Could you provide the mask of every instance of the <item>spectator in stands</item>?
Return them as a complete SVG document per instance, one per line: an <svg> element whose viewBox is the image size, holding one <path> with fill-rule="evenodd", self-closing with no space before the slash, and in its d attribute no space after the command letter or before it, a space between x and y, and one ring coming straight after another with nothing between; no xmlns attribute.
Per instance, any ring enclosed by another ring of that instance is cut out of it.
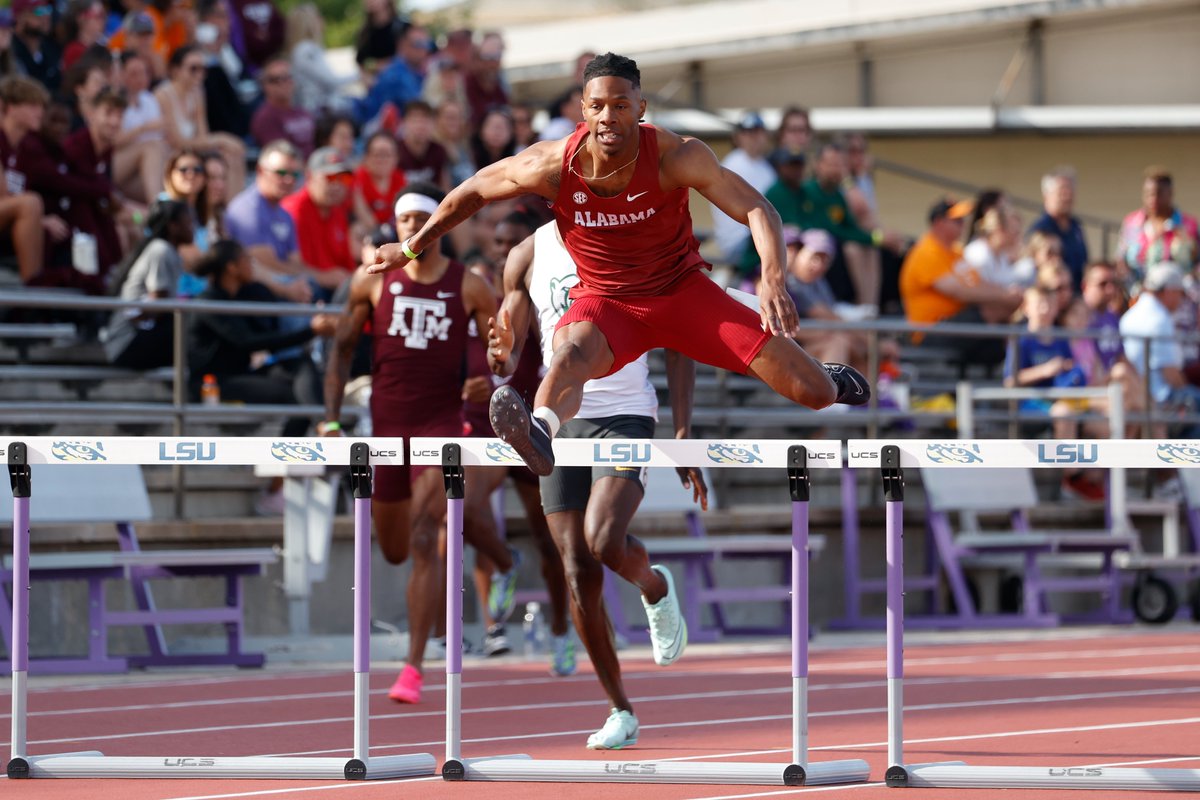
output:
<svg viewBox="0 0 1200 800"><path fill-rule="evenodd" d="M157 100L149 90L150 78L149 67L140 55L130 50L121 56L121 86L128 102L122 118L122 130L117 140L114 155L114 180L123 193L143 203L147 203L155 197L159 189L167 156L167 148L163 131L164 124Z"/></svg>
<svg viewBox="0 0 1200 800"><path fill-rule="evenodd" d="M296 229L300 258L315 271L313 278L323 290L321 299L328 300L358 265L358 247L351 239L345 205L353 185L353 169L350 162L333 148L323 148L312 153L307 164L307 179L303 188L283 200L281 204L293 220Z"/></svg>
<svg viewBox="0 0 1200 800"><path fill-rule="evenodd" d="M1041 185L1043 212L1028 229L1029 236L1038 233L1055 236L1060 242L1061 256L1071 273L1073 285L1077 290L1081 285L1084 268L1088 261L1088 252L1085 234L1079 221L1073 214L1076 185L1075 171L1069 167L1059 167L1042 176Z"/></svg>
<svg viewBox="0 0 1200 800"><path fill-rule="evenodd" d="M498 32L487 32L475 50L464 76L464 89L472 128L476 130L482 125L488 111L493 108L507 106L509 102L509 94L501 73L501 65L504 49L503 39Z"/></svg>
<svg viewBox="0 0 1200 800"><path fill-rule="evenodd" d="M285 22L273 0L230 0L236 19L240 26L245 49L242 55L251 74L255 74L266 65L268 61L283 50L285 35Z"/></svg>
<svg viewBox="0 0 1200 800"><path fill-rule="evenodd" d="M212 374L217 378L223 402L282 404L309 404L320 401L322 394L317 370L308 354L263 366L266 354L304 345L316 336L333 335L337 317L325 314L314 314L304 326L282 331L275 317L200 313L191 315L188 358L191 395L197 400L203 375ZM208 287L201 296L201 300L251 302L272 302L277 299L264 285L255 282L251 255L243 246L231 239L215 242L210 252L197 268L198 273L208 279ZM290 418L284 423L282 436L304 436L311 422L303 418Z"/></svg>
<svg viewBox="0 0 1200 800"><path fill-rule="evenodd" d="M167 63L165 57L155 48L156 22L148 13L138 12L127 15L120 29L108 44L114 52L134 51L143 58L150 69L152 85L165 78L167 73Z"/></svg>
<svg viewBox="0 0 1200 800"><path fill-rule="evenodd" d="M0 180L0 232L10 244L16 256L19 280L24 284L32 283L43 269L44 235L42 223L44 209L41 197L31 192L9 193L6 180Z"/></svg>
<svg viewBox="0 0 1200 800"><path fill-rule="evenodd" d="M991 188L980 191L975 198L973 208L963 233L963 241L964 245L975 239L980 235L979 226L986 213L996 206L1007 208L1011 206L1009 200L1003 191L999 189Z"/></svg>
<svg viewBox="0 0 1200 800"><path fill-rule="evenodd" d="M1033 285L1036 279L1033 261L1027 263L1017 260L1021 246L1021 231L1019 215L1002 205L988 211L981 220L978 229L980 235L963 249L963 260L983 281L1005 287L1016 286L1023 289Z"/></svg>
<svg viewBox="0 0 1200 800"><path fill-rule="evenodd" d="M786 226L784 237L788 255L787 289L794 302L801 319L832 321L846 321L837 311L839 306L825 277L836 251L836 245L830 233L820 229L812 229L802 232L791 226ZM849 364L866 373L868 342L865 334L848 331L802 331L794 338L814 357L821 361L829 360Z"/></svg>
<svg viewBox="0 0 1200 800"><path fill-rule="evenodd" d="M880 228L877 197L873 177L873 164L866 135L857 131L846 135L841 142L846 154L847 173L843 189L851 211L862 227L868 230Z"/></svg>
<svg viewBox="0 0 1200 800"><path fill-rule="evenodd" d="M103 43L107 13L101 0L72 0L67 5L66 13L62 19L63 39L67 42L63 51L63 67L68 70L83 53L85 49L94 44Z"/></svg>
<svg viewBox="0 0 1200 800"><path fill-rule="evenodd" d="M407 24L398 18L393 0L365 0L363 8L366 15L364 24L357 34L355 44L355 54L356 62L364 74L365 81L369 87L378 75L396 57L396 44Z"/></svg>
<svg viewBox="0 0 1200 800"><path fill-rule="evenodd" d="M806 158L804 151L778 148L771 154L770 161L778 177L764 194L779 214L784 225L803 231L811 220L804 213L805 197L803 188ZM743 283L754 279L758 274L760 263L759 253L752 247L747 247L736 269L737 276Z"/></svg>
<svg viewBox="0 0 1200 800"><path fill-rule="evenodd" d="M258 88L247 76L246 66L231 40L233 21L230 16L231 12L227 0L200 0L197 9L200 21L196 31L195 44L202 54L206 64L203 89L209 131L227 133L242 140L248 135L250 114L243 97Z"/></svg>
<svg viewBox="0 0 1200 800"><path fill-rule="evenodd" d="M363 161L354 173L353 202L355 217L364 232L369 232L391 220L394 200L406 183L404 172L399 169L399 153L396 140L384 132L378 132L367 139Z"/></svg>
<svg viewBox="0 0 1200 800"><path fill-rule="evenodd" d="M205 226L208 232L208 239L210 243L222 238L229 238L224 226L225 213L228 203L226 199L229 195L228 178L228 167L221 155L214 152L204 153L206 216Z"/></svg>
<svg viewBox="0 0 1200 800"><path fill-rule="evenodd" d="M437 109L436 113L433 140L446 151L447 161L445 169L448 185L456 186L474 174L475 168L470 155L464 105L450 101L444 101Z"/></svg>
<svg viewBox="0 0 1200 800"><path fill-rule="evenodd" d="M934 204L929 213L929 230L913 245L904 261L900 275L900 291L908 322L925 325L944 321L980 324L1007 321L1023 300L1023 292L1017 288L985 283L968 267L959 268L962 252L960 242L965 218L971 214L971 202L946 199ZM914 341L925 341L934 346L943 346L953 350L959 361L995 365L1004 359L1004 342L991 339L946 336L940 337L914 335Z"/></svg>
<svg viewBox="0 0 1200 800"><path fill-rule="evenodd" d="M0 13L0 79L19 73L13 47L13 28L14 22L11 8L1 8Z"/></svg>
<svg viewBox="0 0 1200 800"><path fill-rule="evenodd" d="M878 246L886 245L898 248L899 243L895 236L881 230L867 231L858 222L850 210L841 188L847 173L845 152L839 144L830 141L820 148L812 177L804 183L805 200L804 211L809 218L811 226L829 231L838 242L853 291L853 302L870 309L879 307L882 270Z"/></svg>
<svg viewBox="0 0 1200 800"><path fill-rule="evenodd" d="M1062 262L1062 243L1056 234L1039 231L1035 231L1029 236L1022 249L1021 257L1013 264L1013 268L1019 276L1031 275L1035 281L1037 273L1053 262Z"/></svg>
<svg viewBox="0 0 1200 800"><path fill-rule="evenodd" d="M82 109L86 126L67 137L63 145L68 174L77 176L95 188L85 188L82 184L70 199L70 215L67 220L77 229L75 236L86 235L95 238L96 258L100 276L107 276L111 267L120 260L123 250L118 232L118 219L129 227L132 223L131 213L133 206L120 195L113 181L112 155L126 105L123 94L111 87L103 87ZM61 182L63 174L61 170L56 182Z"/></svg>
<svg viewBox="0 0 1200 800"><path fill-rule="evenodd" d="M1035 277L1034 284L1054 293L1056 300L1056 307L1060 315L1065 312L1075 295L1069 270L1060 260L1051 260L1041 267ZM1061 326L1061 319L1056 317L1055 324Z"/></svg>
<svg viewBox="0 0 1200 800"><path fill-rule="evenodd" d="M356 80L356 76L342 76L334 72L327 58L324 43L324 23L318 8L312 3L303 3L290 11L288 15L286 52L291 65L295 90L295 105L313 115L327 108L340 109L349 105L340 94L345 87Z"/></svg>
<svg viewBox="0 0 1200 800"><path fill-rule="evenodd" d="M447 163L448 159L446 150L433 139L434 127L434 114L432 108L424 101L414 100L404 108L404 122L399 142L400 167L405 173L406 183L430 182L443 187L448 186Z"/></svg>
<svg viewBox="0 0 1200 800"><path fill-rule="evenodd" d="M539 140L538 134L533 127L533 109L527 105L518 103L509 107L509 114L513 127L513 133L516 145L513 152L520 152Z"/></svg>
<svg viewBox="0 0 1200 800"><path fill-rule="evenodd" d="M61 89L57 98L68 105L72 112L71 131L77 131L83 124L82 112L85 106L104 88L118 83L119 75L115 68L116 64L112 53L102 45L93 45L84 52L72 67L65 72Z"/></svg>
<svg viewBox="0 0 1200 800"><path fill-rule="evenodd" d="M14 26L13 52L20 72L41 84L50 92L58 91L62 80L62 52L51 34L53 7L49 0L13 0L12 7Z"/></svg>
<svg viewBox="0 0 1200 800"><path fill-rule="evenodd" d="M1174 205L1173 182L1171 174L1161 167L1149 167L1145 172L1142 195L1143 207L1127 215L1123 222L1117 249L1117 265L1123 270L1122 278L1130 285L1139 283L1149 267L1160 262L1173 262L1185 270L1192 269L1200 255L1197 244L1199 236L1196 218L1181 211Z"/></svg>
<svg viewBox="0 0 1200 800"><path fill-rule="evenodd" d="M540 133L539 138L544 141L552 141L564 138L572 134L579 123L583 121L582 98L582 85L572 85L552 101L547 110L550 120Z"/></svg>
<svg viewBox="0 0 1200 800"><path fill-rule="evenodd" d="M465 75L470 65L473 52L473 35L470 29L457 29L446 34L445 45L429 60L427 73L422 92L422 98L436 109L443 101L452 100L459 103L465 108L467 104L465 85Z"/></svg>
<svg viewBox="0 0 1200 800"><path fill-rule="evenodd" d="M811 145L812 131L808 110L797 106L790 106L783 111L780 126L776 132L775 146L780 149L808 154Z"/></svg>
<svg viewBox="0 0 1200 800"><path fill-rule="evenodd" d="M175 153L169 160L165 168L163 179L163 190L159 196L160 199L168 199L183 203L189 210L194 230L192 242L180 246L181 256L185 270L190 273L215 239L210 239L208 224L208 190L206 168L203 154L193 149L186 148Z"/></svg>
<svg viewBox="0 0 1200 800"><path fill-rule="evenodd" d="M312 286L319 274L301 259L295 226L290 215L279 204L293 191L303 175L301 167L303 160L298 150L289 142L278 140L265 145L259 157L254 181L229 202L225 217L225 227L230 236L245 247L255 262L257 277L277 294L283 294L298 303L312 300Z"/></svg>
<svg viewBox="0 0 1200 800"><path fill-rule="evenodd" d="M382 70L364 98L356 99L352 106L358 123L363 124L374 121L389 104L397 112L403 112L410 103L419 99L422 92L425 64L429 55L431 41L425 29L416 25L409 25L394 42L396 58Z"/></svg>
<svg viewBox="0 0 1200 800"><path fill-rule="evenodd" d="M503 107L497 107L488 110L481 119L477 132L470 139L472 159L478 170L514 154L516 147L513 122L507 109Z"/></svg>
<svg viewBox="0 0 1200 800"><path fill-rule="evenodd" d="M283 58L273 58L266 63L259 75L264 101L255 112L251 121L251 133L260 146L279 139L289 141L306 157L314 150L315 121L311 113L294 105L294 82L290 62Z"/></svg>
<svg viewBox="0 0 1200 800"><path fill-rule="evenodd" d="M175 150L191 147L202 150L212 149L222 154L229 167L230 183L235 189L245 184L245 147L241 141L226 133L211 133L208 127L205 95L201 88L206 68L203 54L191 46L184 46L175 51L169 64L170 79L162 83L154 92L161 107L165 124L164 130L168 144Z"/></svg>
<svg viewBox="0 0 1200 800"><path fill-rule="evenodd" d="M114 273L112 289L122 300L139 301L173 298L183 273L183 263L178 249L192 241L192 216L186 204L173 200L157 200L150 208L147 223L147 235L140 245L125 257ZM149 310L121 309L113 312L102 337L107 358L111 364L132 369L150 369L170 365L173 359L173 315L156 313Z"/></svg>
<svg viewBox="0 0 1200 800"><path fill-rule="evenodd" d="M767 158L770 147L770 139L761 116L756 112L747 112L740 120L733 133L734 149L721 160L722 166L740 177L761 193L765 193L777 180L776 172ZM748 247L752 247L749 230L745 225L734 220L712 205L712 212L714 238L719 252L721 265L732 267L739 264L745 255Z"/></svg>
<svg viewBox="0 0 1200 800"><path fill-rule="evenodd" d="M171 54L166 38L162 12L156 5L145 0L121 0L127 11L121 27L110 37L109 46L114 52L121 52L127 49L141 49L145 47L155 54L159 65L165 67Z"/></svg>
<svg viewBox="0 0 1200 800"><path fill-rule="evenodd" d="M317 117L314 132L314 147L331 147L337 150L348 160L353 160L355 155L358 132L355 123L349 115L342 113L333 114L327 112Z"/></svg>
<svg viewBox="0 0 1200 800"><path fill-rule="evenodd" d="M1060 312L1056 293L1045 287L1035 286L1024 291L1023 310L1029 334L1018 338L1015 351L1009 353L1005 371L1006 385L1028 388L1083 387L1088 383L1084 370L1075 362L1075 355L1070 342L1047 334ZM1087 404L1064 399L1026 398L1018 402L1021 413L1037 415L1047 414L1053 421L1053 436L1059 439L1077 439L1080 425L1071 417L1079 410L1086 409ZM1064 497L1086 500L1104 500L1103 477L1089 471L1076 468L1068 471L1063 477L1062 490Z"/></svg>
<svg viewBox="0 0 1200 800"><path fill-rule="evenodd" d="M1184 299L1184 274L1179 266L1171 262L1160 262L1148 268L1142 280L1142 291L1136 303L1120 318L1120 332L1123 338L1125 357L1142 378L1149 382L1151 399L1160 407L1192 414L1200 413L1200 389L1189 384L1183 372L1184 362L1183 351L1177 337L1172 314ZM1186 438L1200 438L1200 426L1191 425L1181 433ZM1149 337L1149 361L1147 365L1145 346Z"/></svg>

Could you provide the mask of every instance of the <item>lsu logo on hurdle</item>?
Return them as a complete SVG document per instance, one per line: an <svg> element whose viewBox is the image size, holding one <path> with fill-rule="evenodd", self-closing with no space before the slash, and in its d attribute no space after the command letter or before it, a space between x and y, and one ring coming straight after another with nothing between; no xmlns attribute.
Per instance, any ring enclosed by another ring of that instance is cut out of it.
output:
<svg viewBox="0 0 1200 800"><path fill-rule="evenodd" d="M308 444L300 442L287 442L277 441L272 443L270 452L273 458L284 463L300 464L311 463L324 463L326 459L321 443Z"/></svg>
<svg viewBox="0 0 1200 800"><path fill-rule="evenodd" d="M108 461L104 451L103 441L95 441L91 443L80 441L56 441L52 443L51 453L55 459L69 463L92 463Z"/></svg>
<svg viewBox="0 0 1200 800"><path fill-rule="evenodd" d="M485 452L488 459L496 463L503 464L509 464L522 465L525 463L509 444L498 441L496 442L490 442L486 445Z"/></svg>
<svg viewBox="0 0 1200 800"><path fill-rule="evenodd" d="M747 464L762 463L759 445L744 445L726 442L709 442L705 452L712 462L720 464Z"/></svg>
<svg viewBox="0 0 1200 800"><path fill-rule="evenodd" d="M1191 465L1200 464L1200 445L1192 443L1172 442L1160 442L1156 449L1156 456L1165 463L1176 465Z"/></svg>
<svg viewBox="0 0 1200 800"><path fill-rule="evenodd" d="M970 464L983 463L984 460L980 453L980 448L978 444L964 445L952 443L929 443L926 448L926 455L933 462L939 464Z"/></svg>

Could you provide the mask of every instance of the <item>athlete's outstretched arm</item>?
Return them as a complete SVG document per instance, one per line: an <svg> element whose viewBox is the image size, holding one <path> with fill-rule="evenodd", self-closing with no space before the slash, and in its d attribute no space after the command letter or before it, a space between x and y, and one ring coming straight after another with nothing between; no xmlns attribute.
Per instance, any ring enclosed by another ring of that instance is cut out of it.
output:
<svg viewBox="0 0 1200 800"><path fill-rule="evenodd" d="M449 193L417 234L407 242L410 252L420 253L432 246L444 235L491 202L532 193L553 201L557 195L563 152L566 140L536 143L518 154L501 160L480 170ZM373 275L404 267L410 260L404 253L404 243L384 245L376 250L375 263L367 268Z"/></svg>
<svg viewBox="0 0 1200 800"><path fill-rule="evenodd" d="M534 233L509 251L502 278L504 296L497 316L489 320L488 337L488 363L493 372L501 377L514 374L528 332L533 311L529 287L534 251Z"/></svg>
<svg viewBox="0 0 1200 800"><path fill-rule="evenodd" d="M762 264L761 313L764 326L773 334L792 335L798 332L799 318L793 302L785 289L785 270L786 256L780 216L768 200L738 175L721 166L712 151L700 140L685 138L662 158L663 174L676 185L693 188L733 219L748 225Z"/></svg>
<svg viewBox="0 0 1200 800"><path fill-rule="evenodd" d="M695 363L692 359L672 350L665 350L668 387L670 397L675 438L680 439L690 438L695 378ZM677 472L684 487L692 489L694 501L700 504L703 511L708 509L708 489L700 468L684 467L677 467Z"/></svg>
<svg viewBox="0 0 1200 800"><path fill-rule="evenodd" d="M333 345L328 358L324 383L325 421L339 421L345 388L355 349L361 336L364 325L369 318L373 307L372 290L379 280L368 274L361 266L353 275L345 309L338 319Z"/></svg>

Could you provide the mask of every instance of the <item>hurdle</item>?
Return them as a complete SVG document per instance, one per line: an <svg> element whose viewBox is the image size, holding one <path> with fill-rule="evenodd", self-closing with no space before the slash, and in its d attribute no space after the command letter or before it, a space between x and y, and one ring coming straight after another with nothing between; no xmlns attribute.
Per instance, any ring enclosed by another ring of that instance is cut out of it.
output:
<svg viewBox="0 0 1200 800"><path fill-rule="evenodd" d="M604 440L555 440L554 449L558 466L580 466L617 463L640 467L719 467L786 468L792 502L792 750L790 763L732 762L617 761L599 756L596 760L534 760L525 755L463 759L461 744L462 536L465 466L504 466L523 463L510 446L498 440L414 438L410 440L410 463L442 466L447 494L447 680L446 753L442 773L444 780L704 784L735 784L793 786L863 782L869 775L868 763L857 759L810 763L808 759L808 534L809 468L841 468L841 443L836 441L737 441L608 439Z"/></svg>
<svg viewBox="0 0 1200 800"><path fill-rule="evenodd" d="M890 445L876 440L852 440L848 442L848 466L880 468L886 501L887 616L888 766L885 773L886 785L895 788L951 788L1200 791L1200 769L1157 769L1106 767L1080 765L1022 766L978 766L959 761L906 765L903 755L903 526L904 468L1032 468L1078 463L1101 468L1149 468L1200 466L1200 443L1144 440L980 440L974 441L902 440Z"/></svg>
<svg viewBox="0 0 1200 800"><path fill-rule="evenodd" d="M402 438L375 438L361 442L347 439L279 439L262 437L197 439L183 438L102 437L96 438L31 437L7 444L7 460L14 499L13 530L12 718L11 757L7 765L8 778L86 778L367 780L435 774L436 759L427 753L378 757L369 756L369 631L372 465L397 465L405 463ZM355 500L354 665L354 712L352 757L199 756L194 753L144 757L108 756L96 751L34 756L27 753L27 728L30 514L33 465L57 463L153 465L191 463L224 466L299 464L349 465Z"/></svg>

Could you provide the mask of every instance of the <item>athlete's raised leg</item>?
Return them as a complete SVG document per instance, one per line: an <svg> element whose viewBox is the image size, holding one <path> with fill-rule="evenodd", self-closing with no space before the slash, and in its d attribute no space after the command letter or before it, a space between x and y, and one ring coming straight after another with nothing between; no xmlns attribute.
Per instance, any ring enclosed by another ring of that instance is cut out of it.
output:
<svg viewBox="0 0 1200 800"><path fill-rule="evenodd" d="M866 380L852 368L842 364L823 364L815 359L794 341L781 335L770 338L748 367L748 374L757 377L779 394L801 405L815 409L823 408L835 402L860 406L869 400L870 392Z"/></svg>
<svg viewBox="0 0 1200 800"><path fill-rule="evenodd" d="M389 564L400 565L408 559L410 549L411 527L411 499L390 502L372 498L371 509L376 536L383 556Z"/></svg>
<svg viewBox="0 0 1200 800"><path fill-rule="evenodd" d="M437 597L441 582L442 562L437 551L438 531L445 514L444 488L439 470L429 469L420 473L413 482L411 554L413 563L407 593L409 620L409 650L408 665L418 670L422 668L426 644L434 624L435 615L440 605Z"/></svg>
<svg viewBox="0 0 1200 800"><path fill-rule="evenodd" d="M639 589L646 600L653 605L667 594L667 585L661 574L651 568L648 554L641 542L627 532L630 523L643 496L643 490L639 481L605 476L594 482L585 518L585 537L591 554L600 562Z"/></svg>

